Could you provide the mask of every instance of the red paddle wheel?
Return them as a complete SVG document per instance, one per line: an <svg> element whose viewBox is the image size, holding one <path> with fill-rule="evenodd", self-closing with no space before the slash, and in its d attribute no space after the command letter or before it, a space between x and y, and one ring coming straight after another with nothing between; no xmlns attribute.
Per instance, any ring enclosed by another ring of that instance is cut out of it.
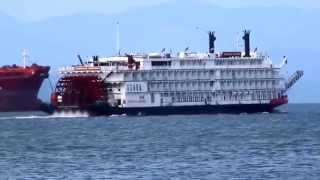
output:
<svg viewBox="0 0 320 180"><path fill-rule="evenodd" d="M67 76L60 78L56 86L55 92L51 95L51 104L57 108L73 108L82 109L87 107L98 102L106 101L107 95L107 91L104 83L102 79L95 75L88 75L84 76Z"/></svg>

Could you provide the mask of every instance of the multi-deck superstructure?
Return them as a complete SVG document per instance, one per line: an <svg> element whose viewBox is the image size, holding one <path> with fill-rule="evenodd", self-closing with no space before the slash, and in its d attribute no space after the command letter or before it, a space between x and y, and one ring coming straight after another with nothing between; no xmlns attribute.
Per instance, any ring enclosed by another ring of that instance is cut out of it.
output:
<svg viewBox="0 0 320 180"><path fill-rule="evenodd" d="M176 54L168 53L164 50L160 53L140 54L127 54L123 56L100 58L96 56L86 62L79 57L81 64L74 66L62 68L61 73L62 77L57 86L57 91L53 94L52 103L59 109L77 108L86 109L97 114L160 114L193 113L244 112L261 112L266 111L271 112L276 107L288 102L287 91L304 73L299 70L286 81L280 74L281 68L288 62L285 56L282 65L274 65L269 57L259 54L256 50L250 53L250 32L245 30L243 38L245 43L245 52L228 52L216 53L214 47L216 38L213 32L209 32L209 53L194 53L187 50Z"/></svg>

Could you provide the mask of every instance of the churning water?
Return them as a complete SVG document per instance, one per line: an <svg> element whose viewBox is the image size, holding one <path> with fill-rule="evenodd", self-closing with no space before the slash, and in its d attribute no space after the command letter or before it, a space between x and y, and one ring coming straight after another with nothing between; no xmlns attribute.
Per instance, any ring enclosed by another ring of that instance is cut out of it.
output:
<svg viewBox="0 0 320 180"><path fill-rule="evenodd" d="M270 114L266 113L231 115L156 116L134 117L120 116L88 118L80 114L79 116L67 115L44 116L40 114L24 114L6 113L0 115L0 179L154 179L158 180L167 179L284 179L318 179L320 175L320 105L300 104L283 107L280 113Z"/></svg>

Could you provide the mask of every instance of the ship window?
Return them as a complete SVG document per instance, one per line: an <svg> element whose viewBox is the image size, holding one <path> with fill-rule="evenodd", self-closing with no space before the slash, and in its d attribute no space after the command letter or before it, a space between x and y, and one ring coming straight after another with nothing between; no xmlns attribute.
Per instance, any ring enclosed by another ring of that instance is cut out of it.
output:
<svg viewBox="0 0 320 180"><path fill-rule="evenodd" d="M152 61L152 66L171 66L171 61Z"/></svg>
<svg viewBox="0 0 320 180"><path fill-rule="evenodd" d="M210 87L213 87L214 83L212 80L210 83Z"/></svg>

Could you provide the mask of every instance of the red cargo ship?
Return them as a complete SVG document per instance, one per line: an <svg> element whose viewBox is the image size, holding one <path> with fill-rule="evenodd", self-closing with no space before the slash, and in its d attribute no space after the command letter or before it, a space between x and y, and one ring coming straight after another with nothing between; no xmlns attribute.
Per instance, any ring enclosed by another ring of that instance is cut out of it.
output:
<svg viewBox="0 0 320 180"><path fill-rule="evenodd" d="M40 66L36 64L32 64L34 65L21 67L16 65L0 67L0 111L4 112L15 111L28 111L39 110L42 103L37 97L39 90L44 79L48 78L49 74L50 67L46 66Z"/></svg>

